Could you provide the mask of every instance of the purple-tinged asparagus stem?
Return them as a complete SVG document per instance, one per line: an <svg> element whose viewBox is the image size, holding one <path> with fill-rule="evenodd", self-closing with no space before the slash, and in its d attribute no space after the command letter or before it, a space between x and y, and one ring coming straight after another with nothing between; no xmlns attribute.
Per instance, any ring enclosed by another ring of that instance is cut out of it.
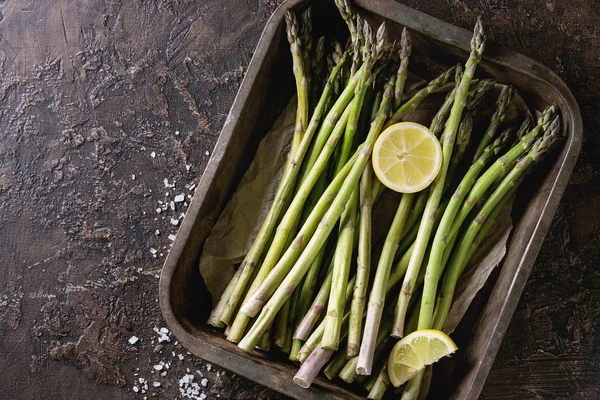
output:
<svg viewBox="0 0 600 400"><path fill-rule="evenodd" d="M327 300L330 292L332 280L332 272L333 260L332 260L329 267L328 272L320 289L307 312L302 319L294 334L294 339L306 341L313 330L314 327L319 320L327 304Z"/></svg>
<svg viewBox="0 0 600 400"><path fill-rule="evenodd" d="M335 351L330 349L324 349L319 346L308 357L301 366L293 379L294 383L295 383L303 388L309 388L319 372L332 356Z"/></svg>

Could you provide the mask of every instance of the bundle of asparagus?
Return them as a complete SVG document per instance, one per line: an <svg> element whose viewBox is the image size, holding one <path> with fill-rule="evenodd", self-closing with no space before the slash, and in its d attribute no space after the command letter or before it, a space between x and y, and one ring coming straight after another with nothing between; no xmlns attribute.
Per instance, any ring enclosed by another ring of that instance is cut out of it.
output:
<svg viewBox="0 0 600 400"><path fill-rule="evenodd" d="M520 127L505 126L506 113L515 92L505 85L497 99L495 110L483 135L473 133L473 120L495 83L491 80L473 80L485 46L485 33L478 19L471 43L471 53L464 67L451 67L407 99L404 91L412 47L409 33L405 28L399 41L390 41L384 23L376 31L344 0L335 0L351 35L345 47L334 40L313 37L310 7L299 16L286 12L287 34L290 45L298 101L294 131L287 161L272 205L247 254L211 314L208 323L225 331L227 338L246 351L269 350L272 344L289 355L290 360L302 364L293 381L307 388L322 369L327 378L360 383L370 391L369 398L381 398L390 384L387 358L394 343L414 330L443 328L459 277L505 204L510 202L521 180L558 140L560 123L555 106L544 110L534 127L526 117ZM419 193L403 193L383 245L372 244L372 211L385 188L373 173L371 155L376 139L384 129L398 122L440 88L450 89L429 127L442 144L442 167L431 185ZM402 399L414 399L419 393L424 372L420 370L406 384Z"/></svg>

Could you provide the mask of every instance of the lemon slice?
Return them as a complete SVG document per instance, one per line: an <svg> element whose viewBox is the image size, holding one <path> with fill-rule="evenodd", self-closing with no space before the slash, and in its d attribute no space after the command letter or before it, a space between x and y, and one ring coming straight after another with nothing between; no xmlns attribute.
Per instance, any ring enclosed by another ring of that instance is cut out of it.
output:
<svg viewBox="0 0 600 400"><path fill-rule="evenodd" d="M455 352L458 348L449 336L438 330L419 330L408 335L398 342L393 348L388 360L388 372L391 383L396 387L398 387L417 374L420 370Z"/></svg>
<svg viewBox="0 0 600 400"><path fill-rule="evenodd" d="M381 133L374 146L372 160L374 171L381 182L390 189L403 193L412 193L420 191L430 185L439 172L442 162L442 150L439 141L429 129L422 125L411 122L402 122L390 126L385 131Z"/></svg>

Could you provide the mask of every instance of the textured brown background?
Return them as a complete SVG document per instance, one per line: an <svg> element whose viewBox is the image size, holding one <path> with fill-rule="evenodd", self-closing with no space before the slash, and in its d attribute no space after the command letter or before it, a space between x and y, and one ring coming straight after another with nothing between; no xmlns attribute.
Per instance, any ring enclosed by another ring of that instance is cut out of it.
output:
<svg viewBox="0 0 600 400"><path fill-rule="evenodd" d="M144 397L131 391L138 376L163 385L146 393L151 398L175 398L185 369L202 371L208 379L208 398L275 399L280 395L194 359L172 341L158 348L153 327L163 327L157 301L157 276L176 227L169 220L185 212L185 205L179 202L175 211L156 212L159 203L180 193L193 194L184 185L198 182L266 20L281 0L148 0L144 1L0 0L0 399L119 399ZM471 28L477 15L482 15L490 39L539 60L559 74L573 90L583 113L586 137L579 162L524 293L482 396L487 399L597 399L600 394L600 340L599 330L600 246L599 115L600 93L600 2L577 0L483 0L429 1L405 0L408 5L465 28ZM173 363L165 378L152 373L152 366L162 361ZM133 347L126 342L133 334L142 339ZM165 189L164 178L177 186ZM150 252L151 247L159 250L155 259ZM181 362L173 353L186 355Z"/></svg>

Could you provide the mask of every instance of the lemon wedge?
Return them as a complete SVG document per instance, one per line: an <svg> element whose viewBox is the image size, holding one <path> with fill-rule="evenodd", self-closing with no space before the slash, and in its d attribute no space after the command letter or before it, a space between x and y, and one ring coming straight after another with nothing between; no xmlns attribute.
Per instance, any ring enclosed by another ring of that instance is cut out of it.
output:
<svg viewBox="0 0 600 400"><path fill-rule="evenodd" d="M391 383L397 388L417 374L421 370L427 366L436 362L440 359L453 353L458 349L456 345L449 336L438 330L419 330L408 335L398 342L393 348L388 360L388 372Z"/></svg>
<svg viewBox="0 0 600 400"><path fill-rule="evenodd" d="M384 185L393 190L402 193L413 193L423 190L431 184L439 172L442 164L442 151L440 143L433 133L425 126L412 122L402 122L390 126L385 131L381 133L373 148L372 161L375 174Z"/></svg>

